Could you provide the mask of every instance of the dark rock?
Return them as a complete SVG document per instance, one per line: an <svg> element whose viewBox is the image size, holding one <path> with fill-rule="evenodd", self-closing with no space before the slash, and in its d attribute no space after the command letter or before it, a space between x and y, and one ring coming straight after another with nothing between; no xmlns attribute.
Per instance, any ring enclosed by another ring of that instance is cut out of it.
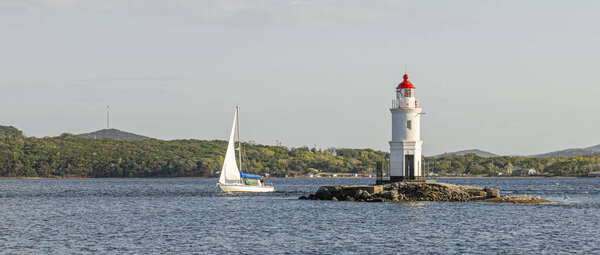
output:
<svg viewBox="0 0 600 255"><path fill-rule="evenodd" d="M316 199L325 200L330 200L334 197L328 189L327 187L320 187L314 195Z"/></svg>
<svg viewBox="0 0 600 255"><path fill-rule="evenodd" d="M487 198L499 198L501 197L498 190L496 189L484 188L485 193L486 191Z"/></svg>
<svg viewBox="0 0 600 255"><path fill-rule="evenodd" d="M468 190L469 195L478 197L479 196L483 197L487 196L487 192L479 190Z"/></svg>
<svg viewBox="0 0 600 255"><path fill-rule="evenodd" d="M388 190L390 191L385 191L380 194L379 196L382 198L392 200L397 200L398 198L398 191L396 190Z"/></svg>
<svg viewBox="0 0 600 255"><path fill-rule="evenodd" d="M399 200L397 201L408 201L408 198L403 194L399 194L397 199Z"/></svg>
<svg viewBox="0 0 600 255"><path fill-rule="evenodd" d="M357 199L366 200L372 198L372 195L368 192L364 190L360 189L358 189L353 196Z"/></svg>

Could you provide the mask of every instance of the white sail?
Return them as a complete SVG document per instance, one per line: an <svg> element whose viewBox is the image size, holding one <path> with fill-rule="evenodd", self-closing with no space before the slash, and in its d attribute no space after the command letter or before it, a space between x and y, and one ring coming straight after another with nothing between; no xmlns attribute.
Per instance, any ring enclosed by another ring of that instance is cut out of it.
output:
<svg viewBox="0 0 600 255"><path fill-rule="evenodd" d="M224 184L232 184L241 183L241 177L239 169L237 165L235 152L234 135L236 126L237 114L237 110L234 116L233 126L232 128L226 153L224 161L219 180L219 183Z"/></svg>

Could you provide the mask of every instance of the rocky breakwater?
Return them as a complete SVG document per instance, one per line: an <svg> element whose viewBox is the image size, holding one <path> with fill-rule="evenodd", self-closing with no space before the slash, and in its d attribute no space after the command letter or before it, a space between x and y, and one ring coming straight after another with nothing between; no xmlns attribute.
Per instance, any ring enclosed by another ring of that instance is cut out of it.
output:
<svg viewBox="0 0 600 255"><path fill-rule="evenodd" d="M538 197L527 196L501 195L497 189L449 184L432 181L425 182L399 182L381 185L353 186L323 186L314 194L300 197L300 199L321 200L346 201L375 202L428 201L467 202L475 201L480 202L512 203L529 204L547 203L552 202Z"/></svg>

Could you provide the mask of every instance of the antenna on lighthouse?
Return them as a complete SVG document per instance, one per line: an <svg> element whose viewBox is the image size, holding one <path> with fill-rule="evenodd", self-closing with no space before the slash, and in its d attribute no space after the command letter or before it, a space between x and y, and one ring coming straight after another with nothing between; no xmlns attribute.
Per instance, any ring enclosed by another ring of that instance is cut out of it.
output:
<svg viewBox="0 0 600 255"><path fill-rule="evenodd" d="M110 124L109 119L110 114L109 116L110 110L110 109L108 105L106 106L107 110L107 129L109 129L109 122Z"/></svg>

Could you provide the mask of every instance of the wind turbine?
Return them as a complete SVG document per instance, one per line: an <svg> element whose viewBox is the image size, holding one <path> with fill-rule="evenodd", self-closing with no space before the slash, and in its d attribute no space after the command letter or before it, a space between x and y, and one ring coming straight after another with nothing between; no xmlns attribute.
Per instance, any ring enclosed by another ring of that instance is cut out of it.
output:
<svg viewBox="0 0 600 255"><path fill-rule="evenodd" d="M107 129L109 129L109 117L110 109L108 105L106 106L107 110Z"/></svg>

